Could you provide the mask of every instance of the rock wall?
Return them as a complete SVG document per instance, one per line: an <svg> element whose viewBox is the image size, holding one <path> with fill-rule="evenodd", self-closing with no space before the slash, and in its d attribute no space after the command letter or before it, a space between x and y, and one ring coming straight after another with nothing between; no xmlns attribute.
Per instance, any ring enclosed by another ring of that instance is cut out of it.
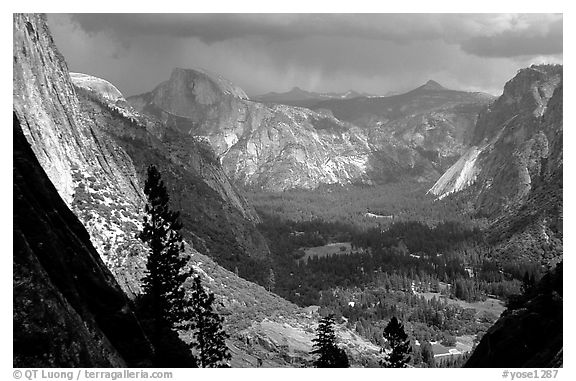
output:
<svg viewBox="0 0 576 381"><path fill-rule="evenodd" d="M503 95L480 114L471 139L471 145L466 154L438 180L430 192L440 197L471 187L471 193L479 213L490 216L494 216L510 207L515 208L525 200L530 190L533 179L539 175L541 162L549 156L550 131L556 129L549 124L543 123L543 116L555 89L562 85L562 66L534 66L522 70L506 84ZM473 164L463 165L470 156L474 156ZM469 179L463 184L458 181L458 177ZM562 151L561 145L556 147L556 151Z"/></svg>
<svg viewBox="0 0 576 381"><path fill-rule="evenodd" d="M429 191L441 199L454 193L453 197L467 201L474 206L471 211L478 215L488 217L491 224L487 230L488 239L496 246L495 255L499 260L512 261L522 260L541 263L547 267L556 263L562 258L562 225L563 121L562 65L540 65L520 70L516 76L506 84L503 95L480 114L469 149L436 183Z"/></svg>
<svg viewBox="0 0 576 381"><path fill-rule="evenodd" d="M103 367L148 366L152 355L151 347L132 311L128 300L92 245L87 232L62 199L40 165L23 134L20 122L14 113L13 130L14 225L13 274L13 304L14 344L13 366L18 367Z"/></svg>
<svg viewBox="0 0 576 381"><path fill-rule="evenodd" d="M40 163L66 203L79 217L89 232L93 243L105 262L112 268L117 267L117 251L133 244L135 240L123 227L127 224L139 224L138 214L143 202L142 188L131 160L125 152L103 136L94 123L81 112L75 89L70 79L65 61L58 52L49 33L44 14L14 14L14 109L22 124L24 133ZM122 285L129 293L138 292L138 285L126 283ZM125 216L120 211L127 211Z"/></svg>

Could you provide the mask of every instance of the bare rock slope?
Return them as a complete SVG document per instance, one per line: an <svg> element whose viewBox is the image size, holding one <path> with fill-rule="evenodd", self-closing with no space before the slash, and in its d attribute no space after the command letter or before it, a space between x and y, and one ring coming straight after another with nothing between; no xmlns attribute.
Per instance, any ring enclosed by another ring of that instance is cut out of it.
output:
<svg viewBox="0 0 576 381"><path fill-rule="evenodd" d="M468 186L475 184L484 197L479 199L479 206L487 215L514 201L527 195L532 177L538 173L539 159L547 156L547 143L548 138L541 122L548 103L557 87L562 83L562 68L557 66L533 66L519 72L516 77L506 84L503 95L481 113L470 140L470 147L457 163L441 177L430 192L440 197L462 190ZM510 200L503 200L506 193L510 194Z"/></svg>
<svg viewBox="0 0 576 381"><path fill-rule="evenodd" d="M481 113L473 133L471 145L461 157L436 183L429 191L441 199L449 195L469 201L474 206L473 212L489 218L492 223L487 233L491 241L502 245L498 252L511 260L518 259L541 262L546 265L555 263L562 252L562 185L563 162L562 118L563 112L562 65L540 65L523 69L505 85L503 95Z"/></svg>

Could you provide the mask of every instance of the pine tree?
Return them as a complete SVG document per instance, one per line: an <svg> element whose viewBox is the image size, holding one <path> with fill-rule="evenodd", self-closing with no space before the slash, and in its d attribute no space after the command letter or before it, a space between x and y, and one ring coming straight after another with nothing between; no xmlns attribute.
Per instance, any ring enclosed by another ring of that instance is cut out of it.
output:
<svg viewBox="0 0 576 381"><path fill-rule="evenodd" d="M336 336L334 330L334 315L328 315L320 320L317 330L317 337L313 339L313 349L310 353L318 356L313 365L318 368L349 368L349 363L348 358L344 350L336 346Z"/></svg>
<svg viewBox="0 0 576 381"><path fill-rule="evenodd" d="M222 327L223 319L213 311L214 295L203 290L199 276L194 276L193 268L187 268L188 258L183 255L184 245L183 239L179 231L182 227L178 212L171 211L169 207L169 198L166 188L156 167L149 166L144 191L147 198L143 231L139 234L140 239L148 245L150 249L147 265L147 272L143 280L143 288L145 292L146 309L152 320L152 340L157 352L158 362L162 365L179 366L183 364L206 367L224 366L230 357L225 342L227 336ZM188 329L193 331L194 340L191 344L192 349L198 354L198 359L189 359L179 353L174 353L174 348L181 348L181 343L176 343L178 329ZM191 277L192 285L188 297L186 294L185 283ZM179 356L185 359L173 361Z"/></svg>
<svg viewBox="0 0 576 381"><path fill-rule="evenodd" d="M394 315L384 330L384 338L386 339L392 350L387 356L385 361L384 366L390 368L404 368L410 360L410 355L411 349L407 334L405 333L403 325L398 320Z"/></svg>
<svg viewBox="0 0 576 381"><path fill-rule="evenodd" d="M143 288L149 303L154 325L153 340L157 343L163 330L173 327L182 320L184 311L185 290L183 288L184 283L191 274L191 270L185 270L188 259L181 255L184 249L183 239L179 231L182 227L179 217L179 213L170 210L168 193L159 173L155 166L149 166L144 191L147 198L147 203L145 207L144 226L139 238L150 247L150 251L146 267L147 271L143 281Z"/></svg>
<svg viewBox="0 0 576 381"><path fill-rule="evenodd" d="M268 286L268 291L271 292L274 290L276 282L275 278L275 274L272 268L271 268L269 272L269 275L267 280Z"/></svg>
<svg viewBox="0 0 576 381"><path fill-rule="evenodd" d="M189 299L188 308L192 317L189 327L194 330L191 348L195 351L199 366L204 368L227 367L227 361L231 359L225 340L229 337L222 328L223 320L213 309L214 294L206 291L201 284L200 276L196 276L193 280Z"/></svg>

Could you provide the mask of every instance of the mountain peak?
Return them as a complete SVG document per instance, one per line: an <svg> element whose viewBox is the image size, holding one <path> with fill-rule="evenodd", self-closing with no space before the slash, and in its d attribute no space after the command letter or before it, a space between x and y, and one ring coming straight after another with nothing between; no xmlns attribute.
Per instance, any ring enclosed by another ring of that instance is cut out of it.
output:
<svg viewBox="0 0 576 381"><path fill-rule="evenodd" d="M304 90L297 86L295 86L288 92L291 93L309 93L309 91Z"/></svg>
<svg viewBox="0 0 576 381"><path fill-rule="evenodd" d="M240 99L249 99L245 91L229 80L219 75L202 68L197 67L192 69L186 68L175 67L172 71L169 81L173 84L179 84L206 83L210 82L214 85L211 89L202 85L200 88L203 93L212 92L215 90L223 94L230 95ZM206 95L210 96L210 94L199 94L202 96Z"/></svg>
<svg viewBox="0 0 576 381"><path fill-rule="evenodd" d="M419 89L424 90L446 90L446 88L441 85L437 82L433 80L428 80L425 84L419 87Z"/></svg>

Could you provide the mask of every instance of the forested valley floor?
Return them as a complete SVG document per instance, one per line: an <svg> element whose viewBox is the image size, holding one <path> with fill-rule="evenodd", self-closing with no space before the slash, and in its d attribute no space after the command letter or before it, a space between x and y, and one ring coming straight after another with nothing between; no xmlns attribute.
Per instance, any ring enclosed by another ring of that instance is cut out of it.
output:
<svg viewBox="0 0 576 381"><path fill-rule="evenodd" d="M383 345L383 330L394 315L404 323L412 345L411 365L419 367L448 366L461 366L482 336L511 302L539 280L544 275L538 266L528 262L502 262L493 257L493 248L484 237L485 219L470 212L468 204L449 198L438 201L425 193L430 184L396 183L371 186L323 186L313 191L297 190L274 193L247 191L246 195L263 219L258 229L266 237L272 253L270 271L258 281L275 293L301 306L319 310L322 315L334 314L341 322L376 344ZM245 277L259 277L254 274L239 274Z"/></svg>

